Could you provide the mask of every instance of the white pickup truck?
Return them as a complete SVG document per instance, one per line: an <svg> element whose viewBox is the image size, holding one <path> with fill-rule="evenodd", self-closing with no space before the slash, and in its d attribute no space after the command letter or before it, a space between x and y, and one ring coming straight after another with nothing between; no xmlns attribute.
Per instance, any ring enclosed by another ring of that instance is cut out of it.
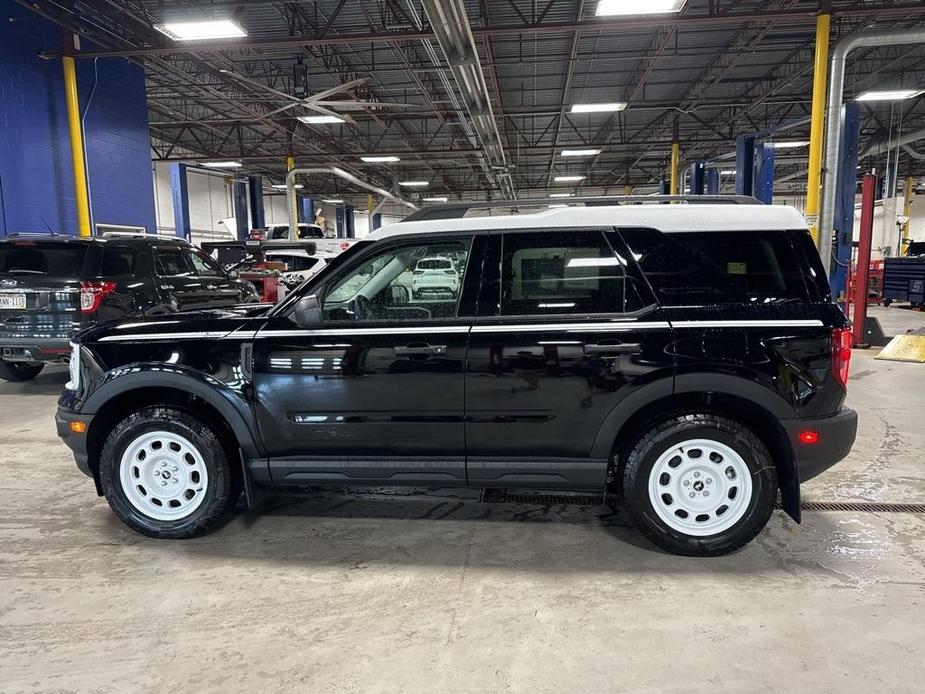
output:
<svg viewBox="0 0 925 694"><path fill-rule="evenodd" d="M315 241L318 252L336 254L341 252L356 243L356 239L346 239L327 237L319 225L308 223L298 223L298 235L296 239L289 239L289 224L269 224L266 230L264 238L271 240L310 240ZM230 233L233 239L236 235L236 221L234 217L218 220Z"/></svg>

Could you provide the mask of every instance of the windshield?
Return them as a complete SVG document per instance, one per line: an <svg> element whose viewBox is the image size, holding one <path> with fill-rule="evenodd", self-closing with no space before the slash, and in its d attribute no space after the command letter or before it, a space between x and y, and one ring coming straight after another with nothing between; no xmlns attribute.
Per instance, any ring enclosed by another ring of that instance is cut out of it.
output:
<svg viewBox="0 0 925 694"><path fill-rule="evenodd" d="M0 275L41 275L57 277L80 277L87 248L84 244L38 242L34 241L15 241L11 243L0 244Z"/></svg>

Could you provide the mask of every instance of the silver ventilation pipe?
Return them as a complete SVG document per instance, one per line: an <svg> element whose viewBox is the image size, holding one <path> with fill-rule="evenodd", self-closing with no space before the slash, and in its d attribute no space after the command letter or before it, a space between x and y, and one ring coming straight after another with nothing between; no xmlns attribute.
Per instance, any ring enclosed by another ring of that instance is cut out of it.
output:
<svg viewBox="0 0 925 694"><path fill-rule="evenodd" d="M418 210L418 206L386 190L363 181L351 174L337 167L331 166L327 167L300 167L294 168L287 173L286 184L287 203L290 226L290 241L292 236L298 228L298 212L296 202L295 182L297 174L329 173L343 179L354 185L374 193L399 204L405 205L414 210Z"/></svg>
<svg viewBox="0 0 925 694"><path fill-rule="evenodd" d="M438 43L442 49L476 130L487 156L487 175L490 180L498 179L504 196L510 199L517 198L507 163L502 140L494 115L487 84L485 80L467 13L464 0L422 0L422 4Z"/></svg>
<svg viewBox="0 0 925 694"><path fill-rule="evenodd" d="M822 172L821 211L818 227L822 260L827 273L830 271L832 256L830 244L834 228L836 193L836 176L839 160L842 123L841 112L844 90L845 68L848 55L857 48L909 44L925 43L925 28L875 31L848 35L836 43L830 65L830 81L826 116L825 149L824 163Z"/></svg>
<svg viewBox="0 0 925 694"><path fill-rule="evenodd" d="M925 138L925 129L920 129L901 135L899 139L898 145L909 151L915 152L914 156L919 153L913 149L906 147L909 144ZM858 156L862 158L873 154L877 154L884 148L888 150L897 145L897 144L888 139L879 142L873 143L863 150Z"/></svg>

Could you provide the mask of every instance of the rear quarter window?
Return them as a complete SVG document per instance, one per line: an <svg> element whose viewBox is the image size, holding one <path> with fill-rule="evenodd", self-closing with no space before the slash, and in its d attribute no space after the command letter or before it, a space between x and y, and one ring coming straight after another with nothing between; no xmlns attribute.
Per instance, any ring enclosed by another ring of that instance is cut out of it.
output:
<svg viewBox="0 0 925 694"><path fill-rule="evenodd" d="M772 231L728 232L686 232L666 234L647 229L620 230L624 240L663 305L672 306L718 303L775 303L810 300L804 274L808 271L803 250L795 245L792 232Z"/></svg>
<svg viewBox="0 0 925 694"><path fill-rule="evenodd" d="M134 275L136 270L138 254L136 249L112 247L103 247L100 271L100 277L130 277Z"/></svg>

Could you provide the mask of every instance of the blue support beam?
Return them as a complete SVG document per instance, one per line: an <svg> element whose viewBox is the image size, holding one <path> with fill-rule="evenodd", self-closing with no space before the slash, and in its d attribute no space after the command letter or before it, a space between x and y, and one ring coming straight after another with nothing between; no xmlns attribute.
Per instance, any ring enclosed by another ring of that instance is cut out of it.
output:
<svg viewBox="0 0 925 694"><path fill-rule="evenodd" d="M371 215L370 223L371 227L370 231L380 228L382 225L382 217L381 213L375 213Z"/></svg>
<svg viewBox="0 0 925 694"><path fill-rule="evenodd" d="M249 234L249 225L247 195L247 183L242 181L236 181L232 184L233 206L237 230L237 238L240 240L246 240Z"/></svg>
<svg viewBox="0 0 925 694"><path fill-rule="evenodd" d="M355 208L351 205L344 205L345 229L345 237L352 239L356 237L355 230Z"/></svg>
<svg viewBox="0 0 925 694"><path fill-rule="evenodd" d="M739 135L736 140L736 195L754 195L755 149L755 135Z"/></svg>
<svg viewBox="0 0 925 694"><path fill-rule="evenodd" d="M834 229L835 233L834 249L831 239L820 239L820 253L834 253L835 258L829 279L832 296L836 298L846 292L847 270L851 262L855 208L858 184L858 176L857 167L859 151L860 123L860 103L852 101L847 103L842 112L843 121L840 154L836 176Z"/></svg>
<svg viewBox="0 0 925 694"><path fill-rule="evenodd" d="M265 228L265 218L263 194L262 179L258 176L253 176L248 178L248 185L250 212L253 227L260 229Z"/></svg>
<svg viewBox="0 0 925 694"><path fill-rule="evenodd" d="M706 170L705 181L706 194L711 195L716 195L720 194L720 173L718 169L712 168Z"/></svg>
<svg viewBox="0 0 925 694"><path fill-rule="evenodd" d="M695 162L689 166L689 175L690 193L693 195L703 195L705 191L705 168L703 162Z"/></svg>
<svg viewBox="0 0 925 694"><path fill-rule="evenodd" d="M346 221L345 208L342 206L337 206L335 210L336 234L337 238L346 238Z"/></svg>
<svg viewBox="0 0 925 694"><path fill-rule="evenodd" d="M307 197L302 197L298 199L298 204L297 208L298 212L298 221L301 223L315 223L315 202L313 198Z"/></svg>
<svg viewBox="0 0 925 694"><path fill-rule="evenodd" d="M766 204L771 204L773 200L774 180L774 162L775 150L772 144L768 143L764 143L756 146L755 179L753 185L755 198Z"/></svg>
<svg viewBox="0 0 925 694"><path fill-rule="evenodd" d="M191 231L187 165L180 163L170 163L169 169L171 184L171 194L173 205L175 229L176 236L187 240L191 240ZM152 233L156 233L157 229L152 229Z"/></svg>
<svg viewBox="0 0 925 694"><path fill-rule="evenodd" d="M670 195L670 180L662 178L659 183L659 195Z"/></svg>

